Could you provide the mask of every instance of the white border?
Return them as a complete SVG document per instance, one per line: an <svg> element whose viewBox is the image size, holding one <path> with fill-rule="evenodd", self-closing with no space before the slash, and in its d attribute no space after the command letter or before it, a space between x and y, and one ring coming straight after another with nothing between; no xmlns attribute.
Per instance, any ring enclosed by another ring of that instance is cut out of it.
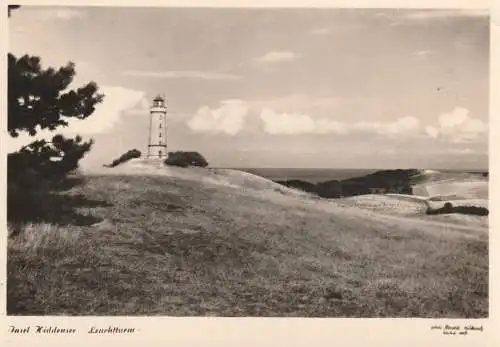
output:
<svg viewBox="0 0 500 347"><path fill-rule="evenodd" d="M497 298L500 288L497 280L498 272L490 265L490 318L478 320L392 319L339 319L249 318L187 318L143 317L5 317L6 287L5 283L6 245L7 232L2 228L2 264L0 268L2 315L2 339L9 346L57 346L80 345L85 346L112 343L118 343L122 346L142 345L181 346L273 346L277 345L296 346L353 346L357 345L410 346L500 346L500 335L494 327L499 327ZM193 0L188 3L180 1L147 1L128 0L120 2L119 6L226 7L299 7L402 8L491 8L490 131L490 148L499 147L493 145L499 129L499 113L498 83L500 75L498 64L500 60L500 0L491 1L465 0L431 0L409 1L381 0L337 0L280 1L274 0L235 1L223 0L200 1ZM498 245L496 199L494 192L498 190L498 167L500 152L490 149L490 194L491 198L490 231L490 264L499 264L497 252ZM48 324L74 327L84 333L71 336L14 336L7 333L8 324ZM433 323L483 324L486 332L457 337L444 336L429 329ZM104 325L108 324L132 326L139 329L138 333L131 335L90 336L84 332L92 325ZM117 6L116 1L41 1L18 1L22 5L48 5ZM6 55L2 54L2 73L1 132L5 135L6 125ZM7 52L7 20L1 20L0 25L2 52ZM0 168L5 172L6 162L2 135L0 143ZM0 18L7 18L6 7L2 5ZM0 187L5 187L5 175L0 175ZM5 214L0 212L0 225L5 225ZM1 194L0 205L5 207L5 194Z"/></svg>

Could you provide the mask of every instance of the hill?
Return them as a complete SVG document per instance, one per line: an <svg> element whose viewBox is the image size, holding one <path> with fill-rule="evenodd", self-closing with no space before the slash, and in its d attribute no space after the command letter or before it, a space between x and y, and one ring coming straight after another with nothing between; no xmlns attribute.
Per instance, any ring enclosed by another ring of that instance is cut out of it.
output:
<svg viewBox="0 0 500 347"><path fill-rule="evenodd" d="M22 234L8 238L8 314L27 315L141 315L192 316L386 317L486 317L488 313L488 227L474 220L464 223L427 216L417 209L391 210L367 200L369 196L329 200L291 189L252 174L231 170L164 168L133 160L115 168L84 174L81 182L62 193L66 200L73 202L70 219L62 220L63 216L26 225ZM391 201L405 198L385 196Z"/></svg>
<svg viewBox="0 0 500 347"><path fill-rule="evenodd" d="M446 200L481 199L488 200L488 176L481 173L457 172L443 172L426 170L412 178L413 188L415 194L424 196L433 197L436 201L440 196L442 200Z"/></svg>
<svg viewBox="0 0 500 347"><path fill-rule="evenodd" d="M411 183L412 177L418 174L420 170L412 169L403 170L399 169L397 170L381 170L371 173L365 175L348 178L341 180L331 180L314 183L296 179L290 180L278 180L276 182L288 187L294 188L315 194L324 198L335 198L362 195L374 192L407 194L411 193Z"/></svg>

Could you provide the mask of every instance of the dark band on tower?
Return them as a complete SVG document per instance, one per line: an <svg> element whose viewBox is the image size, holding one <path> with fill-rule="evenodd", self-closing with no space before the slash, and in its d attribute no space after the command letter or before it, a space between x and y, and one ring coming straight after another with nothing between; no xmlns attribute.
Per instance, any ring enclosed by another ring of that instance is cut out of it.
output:
<svg viewBox="0 0 500 347"><path fill-rule="evenodd" d="M153 101L153 103L150 109L150 124L148 144L147 158L163 158L167 156L167 108L164 98L158 95Z"/></svg>

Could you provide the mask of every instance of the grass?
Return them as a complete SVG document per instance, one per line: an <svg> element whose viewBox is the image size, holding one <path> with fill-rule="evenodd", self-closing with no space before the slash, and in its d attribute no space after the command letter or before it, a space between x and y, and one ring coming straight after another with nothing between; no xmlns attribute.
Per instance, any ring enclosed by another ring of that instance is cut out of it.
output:
<svg viewBox="0 0 500 347"><path fill-rule="evenodd" d="M372 211L342 206L316 199L289 195L271 190L259 191L158 176L89 176L82 184L66 191L63 196L106 202L102 204L74 206L73 212L102 222L89 225L59 225L43 222L25 225L21 233L8 238L8 297L7 310L9 315L105 315L226 316L353 317L426 317L475 318L488 316L488 234L483 230L459 228L453 224L436 224L422 215L419 220L398 216L390 218Z"/></svg>

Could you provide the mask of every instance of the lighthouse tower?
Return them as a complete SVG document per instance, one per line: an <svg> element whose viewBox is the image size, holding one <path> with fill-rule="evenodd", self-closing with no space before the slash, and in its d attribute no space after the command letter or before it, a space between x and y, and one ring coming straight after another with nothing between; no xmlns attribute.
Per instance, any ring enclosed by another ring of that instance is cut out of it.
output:
<svg viewBox="0 0 500 347"><path fill-rule="evenodd" d="M160 96L154 97L153 103L150 109L150 124L147 157L149 159L162 159L167 157L167 143L166 139L167 121L167 107L164 98Z"/></svg>

